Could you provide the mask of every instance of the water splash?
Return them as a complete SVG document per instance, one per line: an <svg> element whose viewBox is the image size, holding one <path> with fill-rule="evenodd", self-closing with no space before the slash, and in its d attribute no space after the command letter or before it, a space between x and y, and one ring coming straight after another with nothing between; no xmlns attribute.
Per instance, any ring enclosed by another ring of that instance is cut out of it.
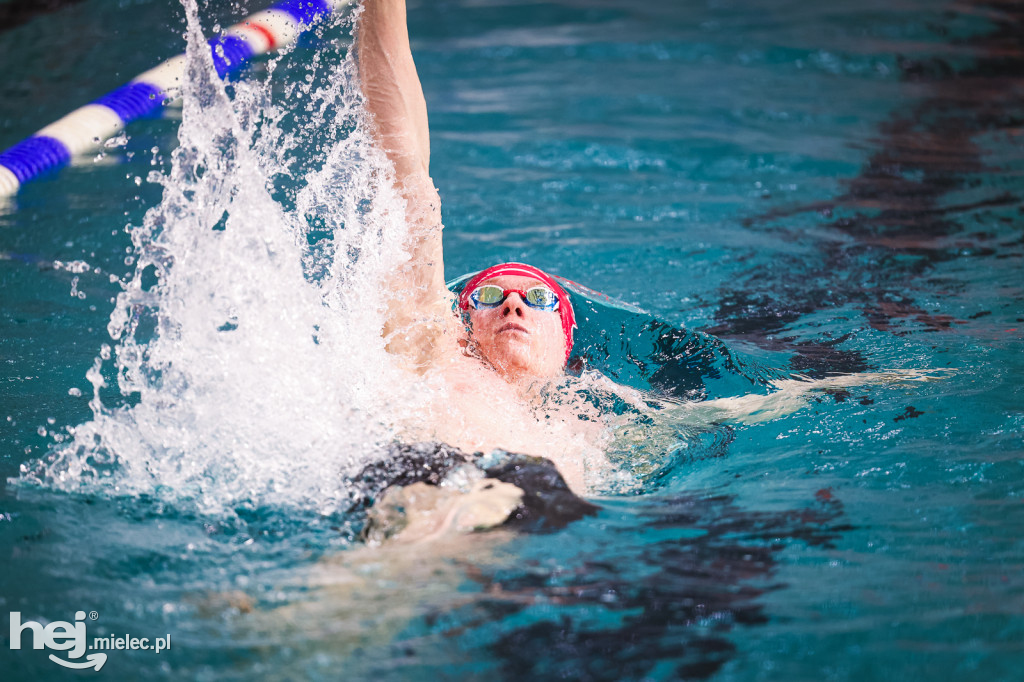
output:
<svg viewBox="0 0 1024 682"><path fill-rule="evenodd" d="M352 54L333 62L330 48L320 48L304 67L308 73L275 89L282 57L269 63L264 81L253 77L226 85L215 76L195 0L184 0L189 30L182 124L169 172L149 178L163 188L163 199L132 232L136 269L119 296L108 327L115 346L103 348L87 376L93 385L92 420L77 427L44 458L24 465L19 482L72 491L155 496L208 513L225 513L239 505L296 507L328 514L349 508L355 491L347 478L386 452L390 441L436 439L473 450L482 442L552 458L576 490L636 491L664 474L682 457L716 456L733 438L728 423L746 423L790 413L805 403L809 391L827 387L786 381L783 374L746 362L714 337L673 329L635 310L591 301L576 284L583 318L577 343L583 375L566 377L534 395L532 404L498 398L451 418L452 406L443 376L411 377L383 347L385 278L407 259L405 205L390 183L390 164L373 143L364 119ZM450 421L461 440L432 425ZM409 414L428 428L410 428Z"/></svg>
<svg viewBox="0 0 1024 682"><path fill-rule="evenodd" d="M87 375L94 388L92 420L73 429L73 437L41 460L23 465L21 481L62 489L117 494L154 494L177 500L190 500L204 512L220 512L239 502L310 506L327 514L343 505L348 494L343 473L373 458L390 438L389 413L409 390L380 338L382 302L378 282L403 259L404 207L389 186L387 161L373 147L362 117L353 59L346 55L323 81L308 76L285 87L284 97L306 102L301 118L274 102L275 59L263 81L252 78L226 85L216 77L195 0L184 0L187 19L187 67L179 141L168 173L149 178L163 187L162 199L132 231L136 269L118 297L108 328L115 347L105 347ZM325 148L313 169L304 149L310 145ZM107 382L116 383L121 399L103 398ZM326 50L320 50L309 68L323 70ZM293 188L282 201L280 186Z"/></svg>

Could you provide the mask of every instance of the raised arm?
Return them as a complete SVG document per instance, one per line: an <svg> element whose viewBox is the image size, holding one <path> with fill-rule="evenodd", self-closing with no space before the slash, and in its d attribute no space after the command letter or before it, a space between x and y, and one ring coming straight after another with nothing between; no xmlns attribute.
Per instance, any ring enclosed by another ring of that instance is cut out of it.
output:
<svg viewBox="0 0 1024 682"><path fill-rule="evenodd" d="M393 290L405 294L390 303L385 333L389 338L389 349L407 356L420 366L428 364L451 317L451 299L444 282L441 231L440 199L429 175L430 144L426 105L409 44L405 0L365 0L356 35L357 55L361 85L376 138L394 166L396 185L406 201L406 216L410 231L408 248L412 257L408 265L395 275Z"/></svg>
<svg viewBox="0 0 1024 682"><path fill-rule="evenodd" d="M407 28L405 0L365 0L358 33L359 74L367 108L374 118L378 140L394 165L398 182L402 185L429 177L429 134L426 104L411 52Z"/></svg>

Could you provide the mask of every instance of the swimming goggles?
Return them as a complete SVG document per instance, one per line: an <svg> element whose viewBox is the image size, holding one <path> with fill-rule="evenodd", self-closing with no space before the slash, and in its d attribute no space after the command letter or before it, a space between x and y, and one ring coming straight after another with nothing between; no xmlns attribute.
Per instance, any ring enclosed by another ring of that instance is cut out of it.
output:
<svg viewBox="0 0 1024 682"><path fill-rule="evenodd" d="M559 301L558 295L547 287L539 286L533 287L524 291L517 289L504 289L496 285L483 285L476 288L470 295L469 300L475 309L489 309L497 307L502 304L510 293L517 293L528 306L541 310L552 311L557 308Z"/></svg>

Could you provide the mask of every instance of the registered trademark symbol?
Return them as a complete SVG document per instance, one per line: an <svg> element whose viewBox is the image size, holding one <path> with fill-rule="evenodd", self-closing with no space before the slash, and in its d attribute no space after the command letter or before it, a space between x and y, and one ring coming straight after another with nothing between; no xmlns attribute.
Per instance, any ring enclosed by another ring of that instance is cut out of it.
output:
<svg viewBox="0 0 1024 682"><path fill-rule="evenodd" d="M90 611L89 616L88 616L90 620L94 621L98 619L99 615L97 611Z"/></svg>

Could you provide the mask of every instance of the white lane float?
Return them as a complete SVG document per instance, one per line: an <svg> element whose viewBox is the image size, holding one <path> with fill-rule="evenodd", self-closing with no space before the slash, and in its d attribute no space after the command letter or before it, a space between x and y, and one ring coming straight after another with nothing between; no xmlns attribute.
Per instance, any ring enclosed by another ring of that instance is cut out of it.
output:
<svg viewBox="0 0 1024 682"><path fill-rule="evenodd" d="M0 197L16 194L22 184L47 172L67 165L73 157L99 149L105 141L117 134L130 122L152 113L179 98L181 82L185 76L185 57L182 53L141 74L128 83L46 126L30 137L0 153ZM238 70L255 56L275 51L290 44L322 18L351 4L354 0L283 0L265 10L256 13L229 28L221 35L208 41L217 73L222 78Z"/></svg>

